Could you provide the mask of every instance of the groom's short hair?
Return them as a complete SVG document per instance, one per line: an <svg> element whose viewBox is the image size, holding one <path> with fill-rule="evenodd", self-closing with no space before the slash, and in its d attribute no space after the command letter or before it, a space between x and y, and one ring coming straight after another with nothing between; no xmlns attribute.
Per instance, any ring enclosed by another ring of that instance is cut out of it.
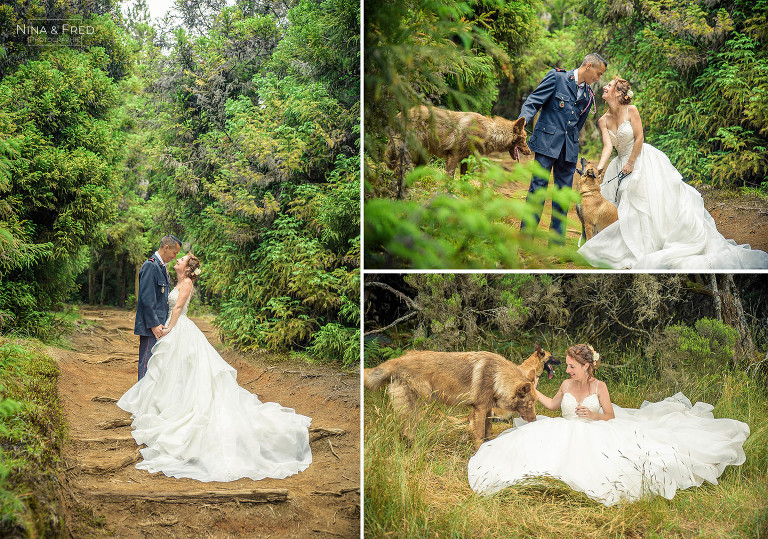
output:
<svg viewBox="0 0 768 539"><path fill-rule="evenodd" d="M582 63L582 67L588 64L596 65L602 63L607 69L608 65L605 59L598 53L593 52L585 56Z"/></svg>
<svg viewBox="0 0 768 539"><path fill-rule="evenodd" d="M181 248L182 244L181 240L176 237L172 235L167 235L162 238L160 242L160 248L168 246L177 245Z"/></svg>

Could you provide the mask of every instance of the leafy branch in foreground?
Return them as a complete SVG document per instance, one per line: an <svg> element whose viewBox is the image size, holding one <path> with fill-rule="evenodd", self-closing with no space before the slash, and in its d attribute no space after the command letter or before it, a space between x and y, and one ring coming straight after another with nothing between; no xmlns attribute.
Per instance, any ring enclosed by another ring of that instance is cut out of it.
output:
<svg viewBox="0 0 768 539"><path fill-rule="evenodd" d="M538 204L550 197L566 206L579 201L579 195L571 189L552 189L538 193L531 203L499 195L497 187L516 182L528 183L534 172L542 170L535 161L516 166L510 173L484 159L480 161L486 166L483 172L464 175L458 183L440 171L426 167L414 169L407 177L407 184L425 180L436 182L438 194L425 203L413 200L371 199L365 203L365 244L366 267L459 268L516 268L521 266L520 249L533 256L559 256L564 261L584 262L571 248L549 248L536 239L542 237L521 233L511 219L532 221Z"/></svg>

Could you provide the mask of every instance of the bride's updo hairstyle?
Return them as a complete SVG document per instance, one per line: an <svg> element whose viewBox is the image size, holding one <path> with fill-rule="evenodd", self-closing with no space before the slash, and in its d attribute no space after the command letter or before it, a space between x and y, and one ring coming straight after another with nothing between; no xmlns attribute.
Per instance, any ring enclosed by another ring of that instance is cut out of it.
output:
<svg viewBox="0 0 768 539"><path fill-rule="evenodd" d="M599 355L589 344L578 344L572 346L566 351L566 355L570 357L582 365L587 365L587 372L588 378L594 378L594 370L598 367L600 360Z"/></svg>
<svg viewBox="0 0 768 539"><path fill-rule="evenodd" d="M630 83L628 81L617 76L614 79L618 102L621 105L629 105L632 100L633 94Z"/></svg>
<svg viewBox="0 0 768 539"><path fill-rule="evenodd" d="M187 265L185 269L185 275L191 278L194 284L199 277L201 272L200 266L200 262L198 258L192 254L188 254Z"/></svg>

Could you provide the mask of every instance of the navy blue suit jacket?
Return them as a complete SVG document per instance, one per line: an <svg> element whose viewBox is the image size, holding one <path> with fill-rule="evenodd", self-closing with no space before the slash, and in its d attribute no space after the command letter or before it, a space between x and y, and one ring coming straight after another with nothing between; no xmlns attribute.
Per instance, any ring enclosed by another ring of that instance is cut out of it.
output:
<svg viewBox="0 0 768 539"><path fill-rule="evenodd" d="M532 133L528 140L528 145L533 152L558 159L565 143L565 161L576 163L578 159L579 145L579 133L587 118L589 108L594 101L594 94L589 86L586 86L581 99L577 100L578 87L575 82L574 70L568 71L553 69L548 72L540 84L526 100L521 110L520 116L525 118L528 125L540 108L541 113Z"/></svg>
<svg viewBox="0 0 768 539"><path fill-rule="evenodd" d="M135 335L152 335L151 328L165 324L168 314L168 297L170 286L167 272L162 267L162 260L157 260L153 254L153 257L144 262L139 273L139 288L137 300L137 308L134 331Z"/></svg>

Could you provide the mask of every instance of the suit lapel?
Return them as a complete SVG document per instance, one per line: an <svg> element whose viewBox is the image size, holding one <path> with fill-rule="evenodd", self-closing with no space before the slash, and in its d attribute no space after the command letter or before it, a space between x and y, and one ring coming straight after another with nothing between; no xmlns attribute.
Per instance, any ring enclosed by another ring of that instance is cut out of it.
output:
<svg viewBox="0 0 768 539"><path fill-rule="evenodd" d="M574 70L572 70L567 73L567 76L568 86L572 93L574 97L575 99L578 91L578 87L575 81Z"/></svg>
<svg viewBox="0 0 768 539"><path fill-rule="evenodd" d="M154 256L151 258L159 265L162 272L166 279L166 283L169 287L169 275L167 269L161 260L156 260L158 259Z"/></svg>

